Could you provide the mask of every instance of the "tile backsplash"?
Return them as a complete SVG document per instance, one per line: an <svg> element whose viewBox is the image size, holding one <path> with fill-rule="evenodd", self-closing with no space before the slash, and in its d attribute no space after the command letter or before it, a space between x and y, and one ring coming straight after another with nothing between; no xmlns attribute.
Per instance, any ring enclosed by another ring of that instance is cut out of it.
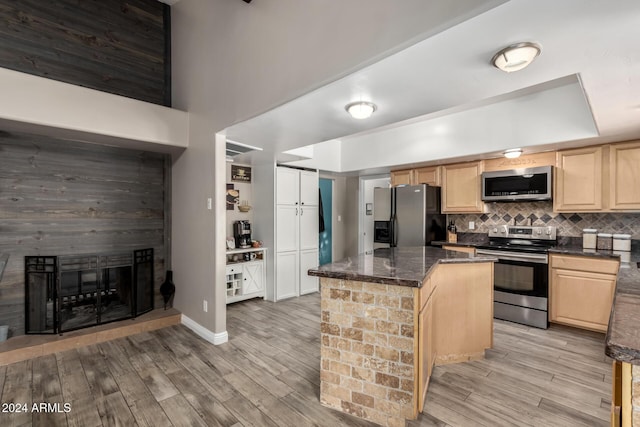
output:
<svg viewBox="0 0 640 427"><path fill-rule="evenodd" d="M595 228L598 232L631 234L633 239L640 239L640 213L557 213L552 211L553 207L551 200L543 202L487 203L487 212L482 214L472 214L448 215L447 221L453 220L459 232L466 232L487 233L491 226L507 224L513 224L514 217L517 225L528 225L541 226L548 225L557 227L559 236L581 237L583 228ZM469 221L475 222L475 230L469 230Z"/></svg>

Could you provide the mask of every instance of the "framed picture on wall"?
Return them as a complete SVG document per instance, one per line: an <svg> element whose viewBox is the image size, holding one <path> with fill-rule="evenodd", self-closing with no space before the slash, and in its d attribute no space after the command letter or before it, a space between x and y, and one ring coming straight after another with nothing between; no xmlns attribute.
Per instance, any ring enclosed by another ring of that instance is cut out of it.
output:
<svg viewBox="0 0 640 427"><path fill-rule="evenodd" d="M226 184L227 191L226 192L226 210L234 210L235 205L239 204L239 190L234 189L234 184Z"/></svg>
<svg viewBox="0 0 640 427"><path fill-rule="evenodd" d="M237 182L251 183L251 167L236 165L231 165L231 180Z"/></svg>

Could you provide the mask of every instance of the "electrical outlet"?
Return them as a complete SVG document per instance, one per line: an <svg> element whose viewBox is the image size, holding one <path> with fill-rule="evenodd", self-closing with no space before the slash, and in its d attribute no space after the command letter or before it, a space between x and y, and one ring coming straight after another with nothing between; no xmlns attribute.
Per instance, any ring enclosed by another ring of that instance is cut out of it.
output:
<svg viewBox="0 0 640 427"><path fill-rule="evenodd" d="M212 209L212 198L208 198L207 201L207 209L210 210Z"/></svg>
<svg viewBox="0 0 640 427"><path fill-rule="evenodd" d="M206 312L208 311L208 302L205 300L203 300L203 311Z"/></svg>
<svg viewBox="0 0 640 427"><path fill-rule="evenodd" d="M475 229L475 225L474 221L469 221L468 228L469 230L473 230Z"/></svg>

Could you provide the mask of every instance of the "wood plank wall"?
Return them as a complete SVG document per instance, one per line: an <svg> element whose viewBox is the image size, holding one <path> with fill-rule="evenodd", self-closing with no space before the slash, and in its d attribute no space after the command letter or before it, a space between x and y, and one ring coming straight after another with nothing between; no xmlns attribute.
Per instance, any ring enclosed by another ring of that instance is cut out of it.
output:
<svg viewBox="0 0 640 427"><path fill-rule="evenodd" d="M170 7L156 0L0 0L0 66L18 71L166 106L171 106L170 67Z"/></svg>
<svg viewBox="0 0 640 427"><path fill-rule="evenodd" d="M12 134L0 131L0 253L10 253L10 258L0 285L0 325L10 325L10 336L24 335L24 255L90 254L153 247L155 258L155 308L163 306L159 288L164 279L165 265L165 179L167 163L166 155L84 143L55 140L46 137L23 134Z"/></svg>

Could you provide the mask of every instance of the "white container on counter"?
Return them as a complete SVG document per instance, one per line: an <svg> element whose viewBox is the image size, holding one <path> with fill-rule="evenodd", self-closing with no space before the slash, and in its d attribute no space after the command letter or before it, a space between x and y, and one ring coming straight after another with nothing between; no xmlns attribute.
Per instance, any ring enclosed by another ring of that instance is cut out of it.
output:
<svg viewBox="0 0 640 427"><path fill-rule="evenodd" d="M597 249L600 250L612 250L612 234L608 233L598 233L597 236Z"/></svg>
<svg viewBox="0 0 640 427"><path fill-rule="evenodd" d="M583 249L596 249L597 233L597 229L583 229Z"/></svg>
<svg viewBox="0 0 640 427"><path fill-rule="evenodd" d="M631 251L631 234L613 234L613 251Z"/></svg>

